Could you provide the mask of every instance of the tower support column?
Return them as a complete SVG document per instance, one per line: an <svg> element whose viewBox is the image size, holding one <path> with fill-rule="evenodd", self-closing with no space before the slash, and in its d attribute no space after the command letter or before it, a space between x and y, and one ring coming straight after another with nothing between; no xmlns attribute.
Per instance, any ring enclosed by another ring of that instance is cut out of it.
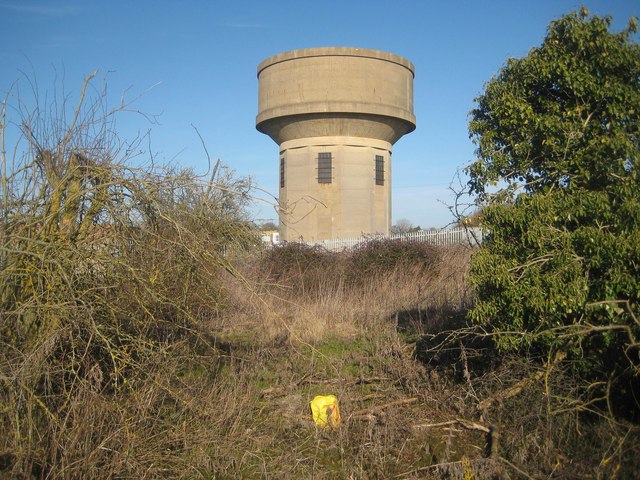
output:
<svg viewBox="0 0 640 480"><path fill-rule="evenodd" d="M334 136L323 136L298 139L281 143L280 151L280 236L285 241L305 240L310 241L334 238L354 237L373 233L388 234L391 221L391 174L392 168L391 153L392 147L389 142L369 138Z"/></svg>

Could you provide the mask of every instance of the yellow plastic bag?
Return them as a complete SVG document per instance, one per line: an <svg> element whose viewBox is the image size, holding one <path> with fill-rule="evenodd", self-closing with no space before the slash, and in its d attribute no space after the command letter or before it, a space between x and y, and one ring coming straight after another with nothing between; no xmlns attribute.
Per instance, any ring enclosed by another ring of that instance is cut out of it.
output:
<svg viewBox="0 0 640 480"><path fill-rule="evenodd" d="M318 426L325 428L329 428L338 429L340 422L340 413L337 398L333 395L329 395L325 396L316 396L310 403L313 419Z"/></svg>

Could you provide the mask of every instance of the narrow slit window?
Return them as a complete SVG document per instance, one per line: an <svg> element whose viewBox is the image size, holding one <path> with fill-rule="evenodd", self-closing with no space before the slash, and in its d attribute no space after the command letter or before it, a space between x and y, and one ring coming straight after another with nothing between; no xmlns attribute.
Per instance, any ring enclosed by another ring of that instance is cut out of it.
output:
<svg viewBox="0 0 640 480"><path fill-rule="evenodd" d="M318 156L318 183L324 183L328 184L332 183L332 154L329 152L320 152Z"/></svg>
<svg viewBox="0 0 640 480"><path fill-rule="evenodd" d="M284 157L280 157L280 188L284 188L285 186L285 161Z"/></svg>
<svg viewBox="0 0 640 480"><path fill-rule="evenodd" d="M384 185L384 157L380 155L375 155L375 177L376 185Z"/></svg>

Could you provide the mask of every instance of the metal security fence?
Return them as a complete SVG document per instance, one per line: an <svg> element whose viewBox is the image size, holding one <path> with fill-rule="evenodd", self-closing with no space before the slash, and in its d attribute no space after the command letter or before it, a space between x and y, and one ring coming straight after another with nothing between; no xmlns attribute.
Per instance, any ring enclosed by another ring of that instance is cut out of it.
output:
<svg viewBox="0 0 640 480"><path fill-rule="evenodd" d="M396 240L405 241L424 242L436 245L461 245L478 246L482 243L484 234L482 228L460 228L433 230L423 230L401 234L391 235L374 235L326 240L322 240L311 242L302 242L312 246L321 246L330 251L337 251L348 250L361 243L373 240Z"/></svg>
<svg viewBox="0 0 640 480"><path fill-rule="evenodd" d="M373 235L306 242L289 242L293 243L301 243L311 246L320 246L329 251L347 251L358 245L374 240L391 240L424 242L436 245L463 245L475 247L482 244L485 234L481 228L472 228L432 229L394 235ZM262 235L256 240L259 240L254 247L242 247L238 245L231 244L223 248L222 255L226 257L243 257L252 252L276 247L284 245L288 242L280 242L277 236L268 236Z"/></svg>

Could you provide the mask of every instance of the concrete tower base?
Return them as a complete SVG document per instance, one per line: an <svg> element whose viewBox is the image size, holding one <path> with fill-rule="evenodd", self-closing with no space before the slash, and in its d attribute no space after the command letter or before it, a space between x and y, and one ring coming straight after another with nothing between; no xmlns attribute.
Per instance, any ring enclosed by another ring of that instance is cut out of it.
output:
<svg viewBox="0 0 640 480"><path fill-rule="evenodd" d="M323 136L286 141L281 144L280 159L280 231L281 239L288 241L304 240L308 241L357 236L376 233L388 234L391 221L391 143L370 138L339 136Z"/></svg>

